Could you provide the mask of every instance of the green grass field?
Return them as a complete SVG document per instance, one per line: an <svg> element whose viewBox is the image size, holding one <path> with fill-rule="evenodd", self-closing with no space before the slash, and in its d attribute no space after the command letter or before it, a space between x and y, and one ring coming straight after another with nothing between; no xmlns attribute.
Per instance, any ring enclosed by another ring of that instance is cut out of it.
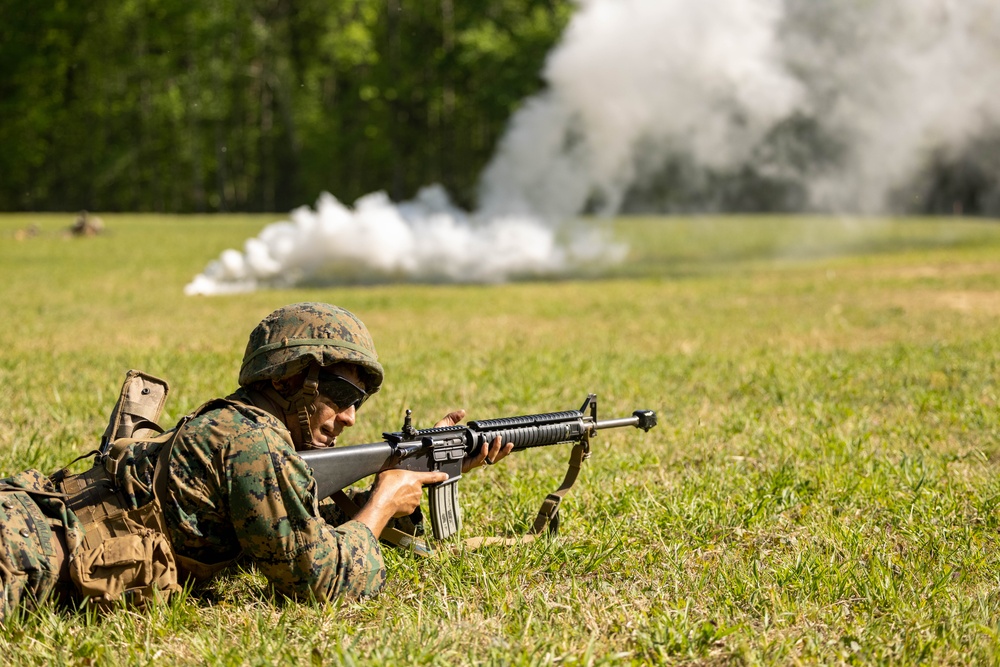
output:
<svg viewBox="0 0 1000 667"><path fill-rule="evenodd" d="M0 656L9 664L407 665L800 664L987 664L1000 662L1000 407L1000 222L961 219L707 218L616 220L613 233L633 246L629 261L605 276L484 286L391 285L274 291L213 298L184 297L182 287L224 248L235 247L280 216L229 217L105 216L109 234L88 240L61 237L74 216L0 215L0 476L31 466L49 472L96 446L126 370L139 367L172 383L164 423L233 388L248 332L272 308L300 300L323 300L347 307L366 320L389 375L383 391L365 406L351 442L369 442L398 427L408 406L422 427L457 406L480 418L577 408L590 390L599 394L601 417L626 416L638 407L658 410L661 424L647 435L629 428L600 432L591 460L563 505L561 536L515 547L446 550L427 560L388 550L389 584L379 599L322 606L277 599L254 570L228 571L212 583L150 610L120 609L105 615L53 608L9 619L0 632ZM516 536L527 529L540 501L562 479L568 451L550 448L522 453L462 480L466 535ZM36 222L42 232L17 241L15 231Z"/></svg>

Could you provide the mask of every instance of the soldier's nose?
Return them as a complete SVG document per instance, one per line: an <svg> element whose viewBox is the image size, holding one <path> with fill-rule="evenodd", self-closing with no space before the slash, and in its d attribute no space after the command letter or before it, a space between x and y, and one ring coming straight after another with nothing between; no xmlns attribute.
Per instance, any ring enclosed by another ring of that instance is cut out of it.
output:
<svg viewBox="0 0 1000 667"><path fill-rule="evenodd" d="M354 425L356 420L356 410L353 404L352 405L338 413L337 418L346 428Z"/></svg>

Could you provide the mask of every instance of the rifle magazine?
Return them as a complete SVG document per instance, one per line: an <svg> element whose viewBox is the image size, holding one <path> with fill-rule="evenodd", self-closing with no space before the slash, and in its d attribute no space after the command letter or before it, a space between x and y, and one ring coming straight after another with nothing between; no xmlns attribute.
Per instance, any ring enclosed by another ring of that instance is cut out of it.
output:
<svg viewBox="0 0 1000 667"><path fill-rule="evenodd" d="M460 507L458 497L458 484L454 480L428 488L429 509L432 527L435 539L441 540L446 539L459 532L461 525Z"/></svg>

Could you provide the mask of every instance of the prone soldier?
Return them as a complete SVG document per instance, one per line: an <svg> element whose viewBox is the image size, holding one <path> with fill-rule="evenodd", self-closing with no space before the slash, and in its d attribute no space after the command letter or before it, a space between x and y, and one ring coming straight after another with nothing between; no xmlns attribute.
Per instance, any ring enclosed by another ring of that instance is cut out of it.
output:
<svg viewBox="0 0 1000 667"><path fill-rule="evenodd" d="M334 446L345 428L352 426L363 403L381 387L385 374L366 326L350 312L327 303L299 303L274 310L251 332L239 376L239 388L229 396L207 402L162 435L114 439L114 419L92 470L75 476L62 471L48 477L31 469L0 481L0 621L14 605L31 606L51 595L110 603L124 596L142 600L178 590L184 581L209 579L240 555L255 563L276 590L288 596L324 599L375 595L384 587L386 572L378 537L393 518L410 515L419 509L423 486L445 480L446 473L388 470L379 474L359 510L349 521L334 505L319 505L312 471L296 451ZM463 462L463 472L504 458L514 446L497 438ZM438 422L439 426L455 425L466 415L459 409ZM155 426L138 415L136 429ZM133 403L124 390L118 407Z"/></svg>

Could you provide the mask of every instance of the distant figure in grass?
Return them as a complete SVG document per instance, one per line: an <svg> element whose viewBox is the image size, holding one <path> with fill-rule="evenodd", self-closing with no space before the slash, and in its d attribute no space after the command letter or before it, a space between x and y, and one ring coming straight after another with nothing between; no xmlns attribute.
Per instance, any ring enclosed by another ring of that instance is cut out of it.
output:
<svg viewBox="0 0 1000 667"><path fill-rule="evenodd" d="M98 235L104 232L105 228L103 220L99 217L95 215L89 214L86 210L82 210L73 224L69 227L68 232L70 235L78 237L90 237Z"/></svg>
<svg viewBox="0 0 1000 667"><path fill-rule="evenodd" d="M27 227L16 230L14 236L15 240L19 241L23 241L28 239L37 237L40 232L40 227L35 223L33 223Z"/></svg>
<svg viewBox="0 0 1000 667"><path fill-rule="evenodd" d="M343 430L355 424L360 406L381 387L384 373L368 330L358 317L339 307L322 303L301 303L279 308L263 319L250 334L235 393L207 402L161 436L154 425L166 396L165 382L130 370L93 468L77 476L61 471L49 477L31 469L0 481L0 622L14 605L31 606L50 596L108 604L129 597L143 600L178 590L186 580L206 580L240 557L255 564L278 592L293 597L323 599L376 595L384 585L386 572L378 537L391 522L412 535L420 534L419 506L423 486L447 479L447 473L392 470L378 474L370 491L359 494L343 509L329 502L317 503L313 473L296 451L334 446ZM463 472L504 458L514 447L497 439L463 464ZM466 415L457 409L436 425L454 425Z"/></svg>

